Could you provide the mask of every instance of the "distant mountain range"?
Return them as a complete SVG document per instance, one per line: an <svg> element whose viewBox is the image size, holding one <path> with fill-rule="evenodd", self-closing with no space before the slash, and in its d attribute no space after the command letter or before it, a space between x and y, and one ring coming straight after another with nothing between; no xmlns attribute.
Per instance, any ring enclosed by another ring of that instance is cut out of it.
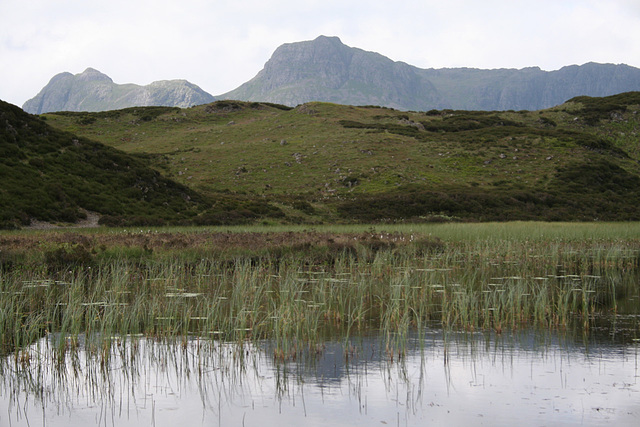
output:
<svg viewBox="0 0 640 427"><path fill-rule="evenodd" d="M401 62L395 62L385 56L344 45L338 37L319 36L316 40L285 44L278 48L264 67L254 78L232 91L214 97L195 85L183 80L159 81L146 86L116 84L107 76L91 68L78 75L64 73L56 75L38 95L24 104L24 111L38 114L53 111L101 111L136 106L173 106L184 107L212 102L216 99L268 102L293 106L313 101L322 101L348 105L375 105L405 110L427 111L434 109L486 110L537 110L558 105L573 97L584 95L601 97L640 89L640 69L625 65L591 63L567 66L555 71L544 71L539 68L482 70L469 68L423 69Z"/></svg>
<svg viewBox="0 0 640 427"><path fill-rule="evenodd" d="M438 69L421 69L402 62L395 62L379 54L346 46L336 37L319 36L316 40L281 45L261 71L252 79L234 90L215 98L279 103L292 106L311 101L324 101L350 105L380 105L405 110L425 111L433 109L496 110L536 110L558 105L575 96L606 96L624 92L640 90L640 69L624 65L589 63L581 66L571 65L556 71L545 72L539 68L485 70L466 68Z"/></svg>
<svg viewBox="0 0 640 427"><path fill-rule="evenodd" d="M55 111L100 111L113 110L136 106L164 106L187 107L213 102L213 96L186 80L173 80L157 81L145 86L133 84L117 84L108 76L92 68L88 68L82 74L61 73L53 77L37 96L29 100L23 105L23 109L28 113L39 114Z"/></svg>

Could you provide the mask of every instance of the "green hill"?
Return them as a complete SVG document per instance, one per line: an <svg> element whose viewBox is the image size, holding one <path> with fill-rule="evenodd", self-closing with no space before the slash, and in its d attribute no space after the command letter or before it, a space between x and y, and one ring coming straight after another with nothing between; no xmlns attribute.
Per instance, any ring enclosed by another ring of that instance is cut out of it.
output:
<svg viewBox="0 0 640 427"><path fill-rule="evenodd" d="M638 220L640 196L640 150L638 142L640 93L633 92L604 98L578 97L560 106L540 111L515 111L495 112L446 110L422 112L407 112L377 107L360 107L323 103L310 103L291 108L273 104L223 101L187 109L169 108L139 108L99 113L58 113L45 115L50 125L146 158L164 175L210 198L225 197L263 203L276 217L283 213L288 221L391 221L457 219L466 220Z"/></svg>
<svg viewBox="0 0 640 427"><path fill-rule="evenodd" d="M120 220L138 218L138 222L165 220L174 221L185 218L197 210L203 199L197 193L182 185L169 180L146 165L144 161L123 152L66 132L53 129L43 121L22 111L17 107L0 101L0 179L2 183L0 190L0 224L3 228L28 225L32 219L56 222L74 222L86 216L86 211L92 211L103 215L105 219Z"/></svg>
<svg viewBox="0 0 640 427"><path fill-rule="evenodd" d="M16 106L0 101L0 224L0 228L14 228L28 225L34 220L53 222L73 223L86 217L88 211L99 214L101 223L112 225L147 224L213 224L246 222L265 215L282 216L281 212L265 202L222 195L214 199L206 197L184 185L167 178L149 166L149 161L145 156L128 154L122 151L65 131L52 128L46 121L26 113ZM156 110L152 108L145 111L144 121L151 114L170 110Z"/></svg>

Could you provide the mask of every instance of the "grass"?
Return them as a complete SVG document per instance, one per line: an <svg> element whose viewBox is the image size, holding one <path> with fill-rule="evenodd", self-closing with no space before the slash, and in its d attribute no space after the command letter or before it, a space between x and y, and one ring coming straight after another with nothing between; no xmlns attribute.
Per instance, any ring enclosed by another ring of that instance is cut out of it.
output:
<svg viewBox="0 0 640 427"><path fill-rule="evenodd" d="M92 214L98 214L100 223L108 226L179 224L242 224L266 218L275 219L285 216L281 210L264 200L246 196L219 194L214 198L205 197L199 192L168 178L150 166L149 156L128 154L94 141L52 128L44 121L25 113L17 107L0 102L0 115L6 118L6 125L0 131L0 174L3 184L0 194L0 228L18 228L29 225L35 220L66 224L74 223ZM157 117L181 110L172 108L151 108L142 110L133 109L99 114L102 120L111 120L125 117L145 123L154 121ZM79 119L80 123L90 124L99 120L95 117L84 114Z"/></svg>
<svg viewBox="0 0 640 427"><path fill-rule="evenodd" d="M640 221L636 206L640 203L637 135L637 93L604 98L576 98L563 105L542 111L502 112L458 111L402 112L387 108L346 106L326 103L309 103L293 109L272 104L224 101L187 109L156 107L135 108L97 113L57 113L34 117L6 104L0 105L10 124L0 131L0 176L5 184L0 192L0 228L20 228L35 219L57 223L72 223L92 212L99 214L101 223L110 226L180 224L187 225L333 223L538 220L557 221Z"/></svg>
<svg viewBox="0 0 640 427"><path fill-rule="evenodd" d="M47 124L96 140L144 158L165 175L215 200L222 195L269 202L280 209L281 216L255 215L244 219L247 223L263 220L293 223L399 221L425 221L438 216L467 221L538 220L638 220L638 152L634 137L637 132L637 96L633 93L604 98L577 98L560 106L541 111L503 112L461 111L400 112L389 108L348 106L325 103L310 103L291 109L269 104L225 101L187 109L129 109L118 112L46 114ZM199 225L229 223L229 218L219 215L210 222L205 215ZM301 209L300 201L312 206L313 210Z"/></svg>
<svg viewBox="0 0 640 427"><path fill-rule="evenodd" d="M329 335L348 337L372 330L388 337L390 348L396 351L409 331L436 324L448 329L492 331L497 332L533 327L544 329L566 328L577 322L587 331L595 314L614 312L638 314L639 227L636 223L610 228L605 224L513 224L442 224L406 231L361 230L357 233L318 231L296 232L291 231L215 232L202 230L123 232L106 231L63 233L8 233L2 236L0 278L1 352L15 352L47 333L108 337L137 334L164 339L192 335L240 343L265 339L275 340L274 357L281 359L295 358L298 352L316 348Z"/></svg>

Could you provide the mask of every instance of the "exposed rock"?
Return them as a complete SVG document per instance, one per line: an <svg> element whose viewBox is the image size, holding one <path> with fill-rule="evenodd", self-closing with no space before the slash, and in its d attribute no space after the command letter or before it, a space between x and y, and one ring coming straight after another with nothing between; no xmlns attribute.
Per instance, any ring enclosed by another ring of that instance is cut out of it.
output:
<svg viewBox="0 0 640 427"><path fill-rule="evenodd" d="M29 113L38 114L55 111L101 111L125 108L135 106L163 106L188 107L213 102L215 98L197 86L185 80L158 81L145 86L141 86L133 84L116 84L106 75L92 68L88 68L81 74L73 75L67 72L56 75L50 81L40 92L37 96L24 103L23 109Z"/></svg>
<svg viewBox="0 0 640 427"><path fill-rule="evenodd" d="M427 111L434 109L501 110L536 110L555 106L577 96L605 96L630 91L640 90L640 69L624 65L588 63L580 66L572 65L553 71L544 71L537 67L518 69L500 69L488 70L465 68L437 69L422 69L400 62L395 62L379 54L346 46L336 37L321 36L312 41L284 44L277 49L261 71L252 80L217 98L270 102L294 106L313 101L331 102L350 105L376 105L405 110Z"/></svg>
<svg viewBox="0 0 640 427"><path fill-rule="evenodd" d="M425 131L425 128L423 124L421 123L412 121L412 120L403 119L399 122L402 124L411 127L415 128L421 131Z"/></svg>

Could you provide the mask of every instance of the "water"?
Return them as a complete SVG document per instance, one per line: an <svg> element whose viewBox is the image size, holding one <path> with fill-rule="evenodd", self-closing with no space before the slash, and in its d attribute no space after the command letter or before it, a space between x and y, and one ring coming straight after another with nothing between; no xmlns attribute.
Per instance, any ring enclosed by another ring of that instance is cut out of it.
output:
<svg viewBox="0 0 640 427"><path fill-rule="evenodd" d="M570 332L538 332L531 330L499 335L482 333L445 332L435 328L411 335L400 349L388 349L384 338L373 335L328 341L314 349L297 353L295 360L275 360L272 342L239 345L192 338L166 343L140 337L112 338L110 347L102 347L102 341L79 340L77 349L66 351L64 361L56 364L54 346L62 337L51 335L34 344L29 350L3 359L0 389L0 426L200 426L271 426L294 425L316 426L515 425L596 425L637 426L640 422L640 405L638 319L635 315L595 320L589 334Z"/></svg>

